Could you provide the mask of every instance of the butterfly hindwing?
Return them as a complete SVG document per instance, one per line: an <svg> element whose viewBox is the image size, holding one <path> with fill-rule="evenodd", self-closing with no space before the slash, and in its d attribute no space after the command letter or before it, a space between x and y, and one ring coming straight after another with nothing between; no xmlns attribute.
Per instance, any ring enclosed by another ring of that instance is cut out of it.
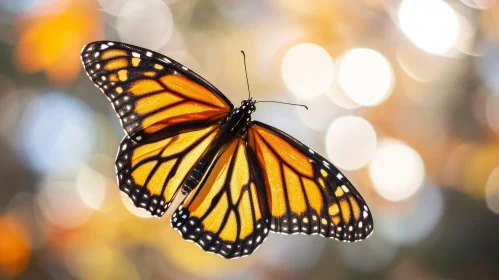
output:
<svg viewBox="0 0 499 280"><path fill-rule="evenodd" d="M137 207L146 208L152 215L162 216L173 201L189 171L196 163L202 155L214 141L216 133L220 130L216 124L206 128L184 133L155 142L139 144L132 140L127 136L123 139L119 149L116 161L116 165L119 188L129 196Z"/></svg>
<svg viewBox="0 0 499 280"><path fill-rule="evenodd" d="M228 114L233 107L229 100L212 85L195 73L179 63L163 55L138 47L118 42L104 41L89 43L82 50L81 58L87 74L99 89L105 93L117 113L126 132L136 142L143 140L150 142L166 138L183 132L190 131L206 127L217 122Z"/></svg>
<svg viewBox="0 0 499 280"><path fill-rule="evenodd" d="M258 161L265 184L268 208L271 218L268 225L271 231L289 234L299 233L308 234L319 234L326 237L344 241L358 241L366 238L372 233L373 223L370 211L363 199L351 183L337 168L322 157L297 140L277 129L259 122L254 122L248 130L248 145Z"/></svg>
<svg viewBox="0 0 499 280"><path fill-rule="evenodd" d="M259 183L249 160L244 139L238 138L231 143L215 160L206 176L196 189L187 196L181 206L173 214L171 224L181 234L184 239L193 241L206 251L218 254L226 258L235 258L251 254L265 239L269 231L264 221L264 215L265 209L261 209L258 187Z"/></svg>

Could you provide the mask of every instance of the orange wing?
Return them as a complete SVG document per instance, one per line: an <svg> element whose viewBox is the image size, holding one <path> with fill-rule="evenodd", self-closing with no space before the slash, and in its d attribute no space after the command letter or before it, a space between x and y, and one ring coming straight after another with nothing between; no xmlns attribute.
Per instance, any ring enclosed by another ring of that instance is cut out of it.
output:
<svg viewBox="0 0 499 280"><path fill-rule="evenodd" d="M249 161L245 141L239 137L227 147L216 159L205 177L198 187L188 195L181 206L174 213L171 220L171 224L185 239L193 241L206 251L218 254L226 258L235 258L251 254L265 239L269 231L264 221L263 210L260 206L260 200L258 186L262 185L256 181L256 177Z"/></svg>
<svg viewBox="0 0 499 280"><path fill-rule="evenodd" d="M259 164L265 185L268 208L271 218L268 224L271 231L290 234L296 233L317 234L343 241L358 241L366 238L372 233L373 223L369 209L361 196L351 183L337 168L297 140L275 128L259 122L254 122L248 131L248 145Z"/></svg>
<svg viewBox="0 0 499 280"><path fill-rule="evenodd" d="M156 216L162 216L170 205L178 192L185 177L201 156L213 142L220 127L216 124L207 128L184 133L160 141L143 144L138 144L127 136L122 140L116 161L116 165L119 187L124 192L130 197L137 207L144 208Z"/></svg>
<svg viewBox="0 0 499 280"><path fill-rule="evenodd" d="M166 138L184 132L207 127L225 117L233 107L229 100L212 85L188 68L163 55L138 47L122 43L106 41L89 43L83 48L81 56L87 74L99 89L105 93L118 115L125 130L130 137L136 141L146 140L153 141Z"/></svg>

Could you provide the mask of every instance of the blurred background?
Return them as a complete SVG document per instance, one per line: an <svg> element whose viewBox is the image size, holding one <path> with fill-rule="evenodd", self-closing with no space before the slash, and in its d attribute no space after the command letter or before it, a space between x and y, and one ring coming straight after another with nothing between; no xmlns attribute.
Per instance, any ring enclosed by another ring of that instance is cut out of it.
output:
<svg viewBox="0 0 499 280"><path fill-rule="evenodd" d="M261 0L0 0L0 278L15 279L400 279L499 279L499 5L496 0ZM268 103L260 103L253 118L279 127L327 157L350 177L371 208L375 222L375 232L368 240L354 244L337 242L316 236L288 236L272 234L253 256L230 261L207 253L185 241L169 226L169 214L158 220L135 208L127 197L120 193L115 180L114 159L123 131L108 101L83 73L79 55L83 44L102 39L122 41L158 51L186 65L214 84L237 106L247 95L241 49L246 51L252 95L257 99L304 103L311 109Z"/></svg>

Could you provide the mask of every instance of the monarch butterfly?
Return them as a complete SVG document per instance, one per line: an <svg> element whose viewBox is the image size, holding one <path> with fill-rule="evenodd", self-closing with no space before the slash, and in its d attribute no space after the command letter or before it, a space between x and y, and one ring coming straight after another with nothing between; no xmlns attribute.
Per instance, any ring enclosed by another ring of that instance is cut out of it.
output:
<svg viewBox="0 0 499 280"><path fill-rule="evenodd" d="M347 178L332 164L299 141L274 127L251 119L251 115L256 109L256 101L250 98L236 107L214 86L186 67L170 58L146 49L118 42L98 41L84 46L81 57L86 73L111 102L126 133L120 145L116 160L116 169L119 188L130 197L136 206L145 209L155 216L162 217L180 191L186 196L171 217L171 224L184 239L193 241L203 249L229 259L249 255L266 239L269 231L286 234L316 234L342 241L352 242L367 238L373 232L373 222L370 211L362 197Z"/></svg>

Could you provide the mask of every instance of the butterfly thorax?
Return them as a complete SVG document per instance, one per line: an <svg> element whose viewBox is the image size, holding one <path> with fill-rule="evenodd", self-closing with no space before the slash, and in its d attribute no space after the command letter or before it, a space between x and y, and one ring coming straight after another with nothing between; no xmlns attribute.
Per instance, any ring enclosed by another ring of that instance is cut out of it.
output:
<svg viewBox="0 0 499 280"><path fill-rule="evenodd" d="M241 106L234 108L228 116L221 122L222 130L227 130L226 134L227 133L235 137L239 137L241 135L246 131L249 126L251 122L251 115L256 109L255 104L255 100L250 99L241 102Z"/></svg>

